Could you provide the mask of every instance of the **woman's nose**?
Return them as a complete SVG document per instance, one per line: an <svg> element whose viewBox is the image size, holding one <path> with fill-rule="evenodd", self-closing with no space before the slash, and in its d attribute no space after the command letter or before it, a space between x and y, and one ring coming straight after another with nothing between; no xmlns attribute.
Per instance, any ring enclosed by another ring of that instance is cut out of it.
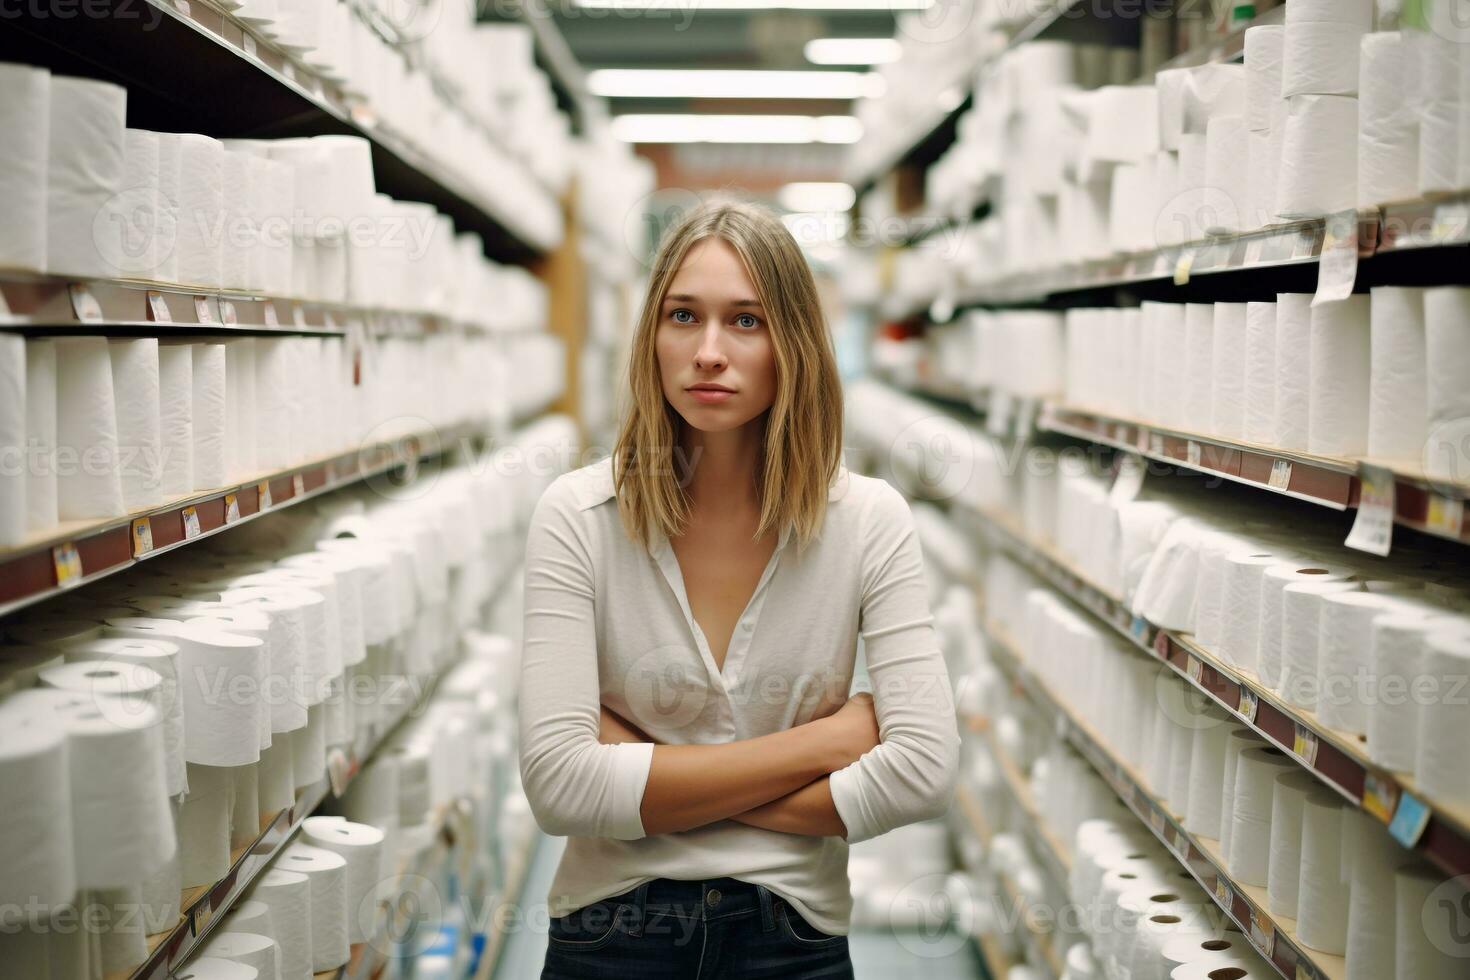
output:
<svg viewBox="0 0 1470 980"><path fill-rule="evenodd" d="M700 345L695 354L695 365L701 369L709 369L719 366L723 366L726 362L725 356L719 345L717 331L709 330L703 334Z"/></svg>

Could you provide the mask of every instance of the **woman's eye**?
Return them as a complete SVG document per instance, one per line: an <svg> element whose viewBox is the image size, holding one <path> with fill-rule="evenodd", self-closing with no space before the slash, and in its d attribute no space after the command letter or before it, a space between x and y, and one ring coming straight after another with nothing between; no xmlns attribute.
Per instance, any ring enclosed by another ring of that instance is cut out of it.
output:
<svg viewBox="0 0 1470 980"><path fill-rule="evenodd" d="M742 326L749 328L753 328L759 325L759 320L751 314L742 314L738 317L736 322Z"/></svg>
<svg viewBox="0 0 1470 980"><path fill-rule="evenodd" d="M692 313L685 309L675 309L671 315L675 322L682 323L687 323L692 322ZM686 316L690 319L681 319Z"/></svg>

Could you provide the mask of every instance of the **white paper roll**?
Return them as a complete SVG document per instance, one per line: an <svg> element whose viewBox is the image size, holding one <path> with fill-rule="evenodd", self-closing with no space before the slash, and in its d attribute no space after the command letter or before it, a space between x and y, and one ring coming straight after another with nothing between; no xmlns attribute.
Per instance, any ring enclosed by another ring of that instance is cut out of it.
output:
<svg viewBox="0 0 1470 980"><path fill-rule="evenodd" d="M1289 771L1295 766L1289 756L1273 746L1259 746L1241 751L1237 764L1235 789L1232 799L1232 824L1230 840L1229 867L1232 878L1244 884L1265 887L1268 883L1272 813L1276 776Z"/></svg>
<svg viewBox="0 0 1470 980"><path fill-rule="evenodd" d="M1338 22L1292 20L1286 24L1281 74L1282 96L1288 98L1305 95L1328 95L1357 96L1359 88L1359 52L1365 32L1360 25Z"/></svg>
<svg viewBox="0 0 1470 980"><path fill-rule="evenodd" d="M1466 959L1470 956L1470 944L1462 932L1467 898L1462 879L1449 879L1436 869L1420 864L1399 869L1395 875L1395 976L1425 980L1455 980L1464 976Z"/></svg>
<svg viewBox="0 0 1470 980"><path fill-rule="evenodd" d="M15 64L2 64L0 68L0 88L7 95L0 109L0 128L14 135L0 151L0 199L7 201L7 219L0 227L0 267L42 272L47 268L47 174L51 76L47 69Z"/></svg>
<svg viewBox="0 0 1470 980"><path fill-rule="evenodd" d="M1375 287L1372 291L1369 420L1367 453L1370 458L1384 461L1418 463L1422 458L1428 433L1427 378L1424 290L1410 287Z"/></svg>
<svg viewBox="0 0 1470 980"><path fill-rule="evenodd" d="M1421 709L1419 701L1424 695L1418 688L1424 675L1424 647L1428 634L1447 621L1429 616L1426 610L1382 615L1372 622L1370 693L1367 732L1369 757L1378 765L1392 771L1412 773L1414 769Z"/></svg>
<svg viewBox="0 0 1470 980"><path fill-rule="evenodd" d="M238 587L297 587L309 589L322 596L325 602L320 620L313 620L312 643L322 677L330 681L340 677L344 668L344 631L355 635L356 625L349 621L352 615L351 602L341 594L351 585L345 574L340 581L333 570L292 567L275 567L268 571L250 574L234 580Z"/></svg>
<svg viewBox="0 0 1470 980"><path fill-rule="evenodd" d="M309 895L312 945L312 967L314 971L332 970L349 960L347 890L347 861L338 854L305 844L296 842L287 847L277 860L277 867L306 875L310 889Z"/></svg>
<svg viewBox="0 0 1470 980"><path fill-rule="evenodd" d="M291 806L295 800L295 790L292 740L288 737L276 736L269 747L262 750L258 776L258 795L262 813L271 814Z"/></svg>
<svg viewBox="0 0 1470 980"><path fill-rule="evenodd" d="M1264 738L1250 729L1243 726L1231 730L1227 736L1221 795L1220 850L1222 858L1228 863L1233 830L1235 806L1234 801L1239 757L1243 751L1264 745Z"/></svg>
<svg viewBox="0 0 1470 980"><path fill-rule="evenodd" d="M82 908L89 921L95 923L93 938L97 960L103 975L129 974L143 964L148 953L144 924L138 914L142 898L140 887L128 887L83 892Z"/></svg>
<svg viewBox="0 0 1470 980"><path fill-rule="evenodd" d="M189 960L186 972L180 975L180 980L235 980L261 980L261 974L255 969L242 963L208 956L199 956Z"/></svg>
<svg viewBox="0 0 1470 980"><path fill-rule="evenodd" d="M1425 469L1433 477L1461 482L1470 481L1470 456L1466 436L1470 428L1470 288L1444 287L1425 290L1425 341L1427 360L1428 443L1423 455Z"/></svg>
<svg viewBox="0 0 1470 980"><path fill-rule="evenodd" d="M178 688L178 645L163 639L135 639L114 637L79 642L65 646L67 661L92 661L129 663L149 668L160 677L160 689L157 706L162 717L162 732L166 763L167 795L176 796L187 790L183 741L184 737L183 705Z"/></svg>
<svg viewBox="0 0 1470 980"><path fill-rule="evenodd" d="M1323 601L1325 596L1361 590L1361 583L1337 582L1322 583L1291 583L1282 590L1282 617L1281 672L1276 689L1287 703L1302 708L1315 709L1320 692L1318 671Z"/></svg>
<svg viewBox="0 0 1470 980"><path fill-rule="evenodd" d="M0 836L0 902L17 909L32 900L43 908L71 901L78 885L73 854L73 831L65 732L55 719L37 711L26 711L14 702L0 703L0 784L6 788L11 832Z"/></svg>
<svg viewBox="0 0 1470 980"><path fill-rule="evenodd" d="M312 975L312 952L310 883L304 874L272 867L257 879L248 896L259 901L271 908L272 935L281 951L281 975L284 980L304 980Z"/></svg>
<svg viewBox="0 0 1470 980"><path fill-rule="evenodd" d="M1419 786L1430 798L1454 805L1470 804L1470 775L1465 764L1464 749L1470 729L1470 713L1458 699L1449 697L1450 692L1461 690L1465 676L1470 672L1470 641L1462 632L1431 633L1424 647L1422 671L1437 693L1433 701L1420 707L1415 770L1415 777Z"/></svg>
<svg viewBox="0 0 1470 980"><path fill-rule="evenodd" d="M284 696L271 698L272 731L278 733L294 731L306 725L308 703L320 703L320 693L313 681L315 667L310 663L309 622L314 609L325 605L321 595L310 590L280 587L260 588L229 588L218 594L224 604L263 612L271 616L270 673L273 687L284 685Z"/></svg>
<svg viewBox="0 0 1470 980"><path fill-rule="evenodd" d="M1229 611L1224 617L1219 652L1226 663L1250 673L1257 673L1261 629L1264 614L1262 609L1263 581L1267 570L1281 563L1296 564L1292 556L1273 551L1247 549L1227 555L1224 564L1224 609Z"/></svg>
<svg viewBox="0 0 1470 980"><path fill-rule="evenodd" d="M1244 39L1244 51L1246 74L1246 97L1245 102L1247 122L1251 132L1269 131L1276 102L1282 98L1282 63L1285 28L1279 25L1263 25L1247 28Z"/></svg>
<svg viewBox="0 0 1470 980"><path fill-rule="evenodd" d="M1226 723L1197 727L1193 734L1189 771L1188 805L1184 819L1185 828L1197 835L1216 839L1220 838L1221 798L1227 741L1233 727Z"/></svg>
<svg viewBox="0 0 1470 980"><path fill-rule="evenodd" d="M1242 65L1211 63L1190 69L1184 93L1184 133L1205 134L1210 120L1219 116L1243 115L1245 111L1246 93L1246 70Z"/></svg>
<svg viewBox="0 0 1470 980"><path fill-rule="evenodd" d="M257 409L255 395L255 338L242 338L226 341L226 421L225 438L226 464L229 482L243 481L257 472L255 441L255 418Z"/></svg>
<svg viewBox="0 0 1470 980"><path fill-rule="evenodd" d="M1378 617L1405 609L1404 601L1394 596L1363 592L1345 592L1322 597L1321 632L1318 654L1318 717L1326 725L1355 734L1366 734L1368 715L1368 685L1372 670L1371 653L1373 621Z"/></svg>
<svg viewBox="0 0 1470 980"><path fill-rule="evenodd" d="M1276 385L1274 445L1278 448L1294 451L1306 451L1308 442L1310 406L1312 317L1311 294L1292 294L1277 295Z"/></svg>
<svg viewBox="0 0 1470 980"><path fill-rule="evenodd" d="M1418 113L1411 83L1416 70L1409 60L1411 48L1397 31L1369 34L1363 37L1361 45L1359 125L1359 207L1373 207L1386 203L1411 199L1418 196L1419 148Z"/></svg>
<svg viewBox="0 0 1470 980"><path fill-rule="evenodd" d="M203 956L237 963L256 969L260 980L274 980L279 977L279 952L276 942L266 935L231 931L211 934L201 952Z"/></svg>
<svg viewBox="0 0 1470 980"><path fill-rule="evenodd" d="M1342 861L1342 837L1344 808L1339 798L1324 786L1318 785L1309 791L1303 803L1301 861L1298 895L1297 939L1308 948L1335 955L1345 952L1348 890L1345 885Z"/></svg>
<svg viewBox="0 0 1470 980"><path fill-rule="evenodd" d="M347 879L346 883L349 942L356 943L366 941L373 934L377 917L375 892L382 878L384 833L376 827L349 821L339 817L310 817L303 823L302 838L310 844L341 855L347 861Z"/></svg>
<svg viewBox="0 0 1470 980"><path fill-rule="evenodd" d="M1312 307L1310 395L1308 452L1326 456L1360 456L1367 452L1371 349L1371 304L1369 295L1354 295L1345 300Z"/></svg>
<svg viewBox="0 0 1470 980"><path fill-rule="evenodd" d="M231 771L233 779L233 805L231 817L231 845L232 849L252 846L260 836L262 810L259 803L259 764L234 767Z"/></svg>
<svg viewBox="0 0 1470 980"><path fill-rule="evenodd" d="M1203 211L1203 230L1209 234L1227 234L1239 232L1249 227L1252 200L1250 184L1249 130L1244 115L1216 115L1209 120L1206 136L1206 203L1211 205Z"/></svg>
<svg viewBox="0 0 1470 980"><path fill-rule="evenodd" d="M50 86L49 148L47 160L47 187L46 270L52 274L84 278L105 278L115 274L98 243L99 232L105 234L108 214L114 198L124 189L126 92L122 87L103 82L54 74Z"/></svg>
<svg viewBox="0 0 1470 980"><path fill-rule="evenodd" d="M26 537L28 518L27 491L31 466L27 461L27 360L25 339L14 335L0 335L0 458L5 462L0 468L0 546L9 547L20 544Z"/></svg>
<svg viewBox="0 0 1470 980"><path fill-rule="evenodd" d="M1215 303L1214 308L1214 351L1212 371L1211 420L1210 431L1218 437L1234 440L1243 439L1246 402L1247 303Z"/></svg>
<svg viewBox="0 0 1470 980"><path fill-rule="evenodd" d="M165 283L179 282L178 265L179 224L181 212L180 199L183 135L174 133L157 133L159 156L159 189L156 214L157 237L154 250L154 258L157 264L154 278Z"/></svg>
<svg viewBox="0 0 1470 980"><path fill-rule="evenodd" d="M193 359L190 344L164 343L159 346L160 384L160 419L162 492L166 498L186 495L194 491L193 472Z"/></svg>
<svg viewBox="0 0 1470 980"><path fill-rule="evenodd" d="M1237 960L1228 958L1223 958L1197 961L1176 967L1170 975L1170 980L1241 980L1266 980L1275 972L1268 966L1261 966L1254 962Z"/></svg>
<svg viewBox="0 0 1470 980"><path fill-rule="evenodd" d="M1284 592L1288 586L1300 583L1320 583L1343 582L1353 577L1354 571L1346 566L1295 561L1289 562L1267 568L1261 579L1260 614L1256 654L1254 660L1256 674L1265 685L1274 690L1279 688L1282 677L1283 643L1285 635Z"/></svg>
<svg viewBox="0 0 1470 980"><path fill-rule="evenodd" d="M276 657L270 646L272 639L272 619L266 612L222 605L211 605L200 603L196 609L184 614L185 626L218 630L259 639L265 647L264 658L267 668L262 695L257 706L257 733L262 752L272 744L272 720L278 704L290 697L289 679L273 673Z"/></svg>
<svg viewBox="0 0 1470 980"><path fill-rule="evenodd" d="M124 142L124 174L119 193L108 203L107 214L95 225L97 245L110 275L141 280L154 280L157 268L156 216L159 194L159 135L145 130L127 129Z"/></svg>
<svg viewBox="0 0 1470 980"><path fill-rule="evenodd" d="M185 888L212 885L228 873L231 862L231 822L234 806L234 777L232 769L190 763L188 767L190 792L180 805L178 817L178 834L181 881Z"/></svg>
<svg viewBox="0 0 1470 980"><path fill-rule="evenodd" d="M1239 965L1250 962L1253 952L1244 934L1228 931L1214 937L1201 940L1193 936L1177 937L1165 945L1163 952L1164 967L1171 971L1167 975L1173 980L1179 980L1182 974L1171 972L1187 964L1208 964L1204 977L1208 977L1208 970L1217 968L1222 965Z"/></svg>
<svg viewBox="0 0 1470 980"><path fill-rule="evenodd" d="M1307 797L1318 784L1314 775L1300 768L1276 774L1274 778L1274 793L1269 832L1270 836L1267 875L1268 908L1273 916L1297 918L1302 842L1302 811Z"/></svg>
<svg viewBox="0 0 1470 980"><path fill-rule="evenodd" d="M118 465L117 427L109 343L102 337L58 338L57 342L57 478L58 512L61 520L87 520L116 517L126 514Z"/></svg>
<svg viewBox="0 0 1470 980"><path fill-rule="evenodd" d="M222 600L230 604L268 602L289 610L292 622L300 624L300 676L307 706L318 704L326 699L333 679L341 674L340 643L333 649L340 631L334 602L330 605L323 593L292 581L283 570L244 576L233 580L232 587L221 593Z"/></svg>
<svg viewBox="0 0 1470 980"><path fill-rule="evenodd" d="M180 174L178 188L179 211L176 228L177 279L183 284L214 289L222 286L224 235L216 233L224 217L224 148L218 140L198 134L182 134L178 141L180 152Z"/></svg>
<svg viewBox="0 0 1470 980"><path fill-rule="evenodd" d="M226 232L221 243L221 284L224 289L242 290L259 287L258 283L252 281L253 271L252 264L254 236L251 221L252 190L250 184L249 155L231 151L221 144L221 214Z"/></svg>
<svg viewBox="0 0 1470 980"><path fill-rule="evenodd" d="M226 357L225 344L200 343L189 345L192 352L192 469L193 489L199 491L215 489L226 484L229 478L226 439L228 401Z"/></svg>
<svg viewBox="0 0 1470 980"><path fill-rule="evenodd" d="M1406 853L1379 823L1361 811L1349 811L1344 814L1344 845L1353 855L1350 886L1346 952L1346 980L1371 980L1394 976L1396 902L1384 900L1393 893L1395 869L1405 861Z"/></svg>
<svg viewBox="0 0 1470 980"><path fill-rule="evenodd" d="M163 499L161 479L160 390L160 366L158 341L155 337L134 339L114 339L109 342L117 423L120 474L125 507L131 512L160 506Z"/></svg>
<svg viewBox="0 0 1470 980"><path fill-rule="evenodd" d="M237 901L231 908L223 926L226 931L252 933L273 937L275 933L272 923L270 906L264 902L253 899Z"/></svg>
<svg viewBox="0 0 1470 980"><path fill-rule="evenodd" d="M1208 432L1211 423L1212 407L1214 340L1214 310L1211 304L1190 303L1186 305L1184 366L1186 391L1183 422L1186 429L1193 432Z"/></svg>
<svg viewBox="0 0 1470 980"><path fill-rule="evenodd" d="M25 342L25 376L24 435L30 461L24 469L28 473L24 494L27 529L31 531L48 531L59 522L58 509L56 459L58 414L57 391L57 355L55 342L31 338ZM7 357L13 356L14 349L6 342ZM8 446L11 435L0 443ZM16 416L8 415L11 425Z"/></svg>
<svg viewBox="0 0 1470 980"><path fill-rule="evenodd" d="M1295 219L1320 217L1355 207L1357 199L1357 169L1358 103L1355 97L1338 95L1300 95L1289 99L1278 184L1276 211L1283 219Z"/></svg>
<svg viewBox="0 0 1470 980"><path fill-rule="evenodd" d="M290 734L293 776L297 789L309 787L321 780L326 772L326 704L320 703L308 708L308 723Z"/></svg>
<svg viewBox="0 0 1470 980"><path fill-rule="evenodd" d="M1464 39L1455 35L1464 31L1461 23L1444 33L1434 30L1405 32L1414 62L1418 67L1414 95L1419 124L1419 193L1424 195L1449 192L1458 189L1458 166L1460 111L1459 98L1459 62ZM1442 3L1437 8L1446 11L1458 11L1458 4ZM1452 18L1464 15L1451 13Z"/></svg>

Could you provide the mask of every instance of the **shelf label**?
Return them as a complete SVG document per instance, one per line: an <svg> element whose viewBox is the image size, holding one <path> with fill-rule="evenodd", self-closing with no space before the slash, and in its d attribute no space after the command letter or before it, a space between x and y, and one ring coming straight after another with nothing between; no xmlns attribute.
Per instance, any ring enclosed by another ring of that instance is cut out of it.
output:
<svg viewBox="0 0 1470 980"><path fill-rule="evenodd" d="M84 572L81 559L78 550L73 542L68 542L52 548L53 565L55 570L57 585L63 587L75 584L83 577Z"/></svg>
<svg viewBox="0 0 1470 980"><path fill-rule="evenodd" d="M1252 908L1250 913L1249 926L1249 934L1252 942L1268 960L1273 956L1276 936L1274 925L1257 910Z"/></svg>
<svg viewBox="0 0 1470 980"><path fill-rule="evenodd" d="M1431 532L1459 540L1463 531L1464 509L1464 500L1448 497L1432 492L1429 499L1426 527Z"/></svg>
<svg viewBox="0 0 1470 980"><path fill-rule="evenodd" d="M199 935L206 929L212 919L213 913L212 903L207 898L197 903L192 913L194 935Z"/></svg>
<svg viewBox="0 0 1470 980"><path fill-rule="evenodd" d="M1162 434L1155 432L1150 432L1148 436L1148 452L1154 456L1164 456L1164 438Z"/></svg>
<svg viewBox="0 0 1470 980"><path fill-rule="evenodd" d="M1319 262L1319 284L1311 305L1314 307L1345 300L1352 295L1358 269L1358 223L1356 210L1347 210L1327 216L1326 229Z"/></svg>
<svg viewBox="0 0 1470 980"><path fill-rule="evenodd" d="M1389 832L1400 844L1407 848L1415 847L1424 833L1430 818L1430 811L1426 804L1408 792L1403 792L1400 796L1393 818L1389 825Z"/></svg>
<svg viewBox="0 0 1470 980"><path fill-rule="evenodd" d="M239 506L238 498L236 494L225 494L224 501L225 510L224 513L224 521L228 525L239 521L241 517Z"/></svg>
<svg viewBox="0 0 1470 980"><path fill-rule="evenodd" d="M1149 810L1149 822L1156 833L1163 834L1166 826L1163 814L1156 808L1151 807Z"/></svg>
<svg viewBox="0 0 1470 980"><path fill-rule="evenodd" d="M1128 633L1138 644L1146 644L1148 641L1148 636L1149 624L1143 617L1134 615L1132 618L1128 628Z"/></svg>
<svg viewBox="0 0 1470 980"><path fill-rule="evenodd" d="M1233 904L1233 898L1230 887L1223 875L1217 875L1215 881L1214 892L1217 900L1228 912Z"/></svg>
<svg viewBox="0 0 1470 980"><path fill-rule="evenodd" d="M263 511L269 509L273 504L271 494L269 481L264 481L257 485L258 497L258 510Z"/></svg>
<svg viewBox="0 0 1470 980"><path fill-rule="evenodd" d="M164 296L158 291L149 290L146 295L149 318L152 322L167 323L173 323L172 317Z"/></svg>
<svg viewBox="0 0 1470 980"><path fill-rule="evenodd" d="M297 473L292 476L292 482L293 496L298 497L303 496L306 491L303 474Z"/></svg>
<svg viewBox="0 0 1470 980"><path fill-rule="evenodd" d="M215 323L214 315L209 303L208 298L203 296L194 296L194 303L195 311L198 323L202 325L210 325Z"/></svg>
<svg viewBox="0 0 1470 980"><path fill-rule="evenodd" d="M243 35L242 43L244 52L248 57L255 58L258 56L256 40L252 34L247 31Z"/></svg>
<svg viewBox="0 0 1470 980"><path fill-rule="evenodd" d="M141 557L151 552L154 546L151 531L151 524L149 518L144 517L133 520L132 525L133 553L134 557Z"/></svg>
<svg viewBox="0 0 1470 980"><path fill-rule="evenodd" d="M238 325L238 318L236 310L232 302L228 300L220 299L220 307L221 319L224 324L228 326L234 326Z"/></svg>
<svg viewBox="0 0 1470 980"><path fill-rule="evenodd" d="M1161 629L1155 634L1152 645L1154 652L1162 659L1167 660L1169 655L1169 636L1165 630Z"/></svg>
<svg viewBox="0 0 1470 980"><path fill-rule="evenodd" d="M1256 693L1242 686L1240 692L1237 709L1238 713L1249 722L1254 723L1256 719L1259 707L1259 699Z"/></svg>
<svg viewBox="0 0 1470 980"><path fill-rule="evenodd" d="M1195 260L1196 254L1193 249L1185 249L1180 254L1175 264L1173 272L1173 281L1176 286L1185 286L1190 280L1190 274Z"/></svg>
<svg viewBox="0 0 1470 980"><path fill-rule="evenodd" d="M100 304L93 293L83 284L71 284L68 288L75 316L82 322L101 322L104 318Z"/></svg>
<svg viewBox="0 0 1470 980"><path fill-rule="evenodd" d="M1366 769L1362 808L1386 825L1392 822L1398 802L1400 790L1396 783L1385 776Z"/></svg>
<svg viewBox="0 0 1470 980"><path fill-rule="evenodd" d="M200 524L196 508L192 506L184 507L181 513L183 521L184 535L185 540L191 540L201 534Z"/></svg>
<svg viewBox="0 0 1470 980"><path fill-rule="evenodd" d="M273 301L268 300L264 303L263 310L263 316L264 324L269 327L276 328L280 326L279 318Z"/></svg>
<svg viewBox="0 0 1470 980"><path fill-rule="evenodd" d="M1381 556L1387 556L1391 550L1395 503L1395 478L1390 470L1361 463L1359 472L1360 492L1357 514L1345 546Z"/></svg>
<svg viewBox="0 0 1470 980"><path fill-rule="evenodd" d="M1433 240L1438 244L1447 244L1454 241L1460 241L1470 237L1470 202L1460 201L1441 204L1435 208Z"/></svg>
<svg viewBox="0 0 1470 980"><path fill-rule="evenodd" d="M1196 685L1202 684L1203 664L1197 657L1189 656L1186 672L1190 681Z"/></svg>
<svg viewBox="0 0 1470 980"><path fill-rule="evenodd" d="M1188 440L1186 447L1186 461L1188 466L1196 468L1201 465L1202 455L1202 448L1200 444L1193 440Z"/></svg>
<svg viewBox="0 0 1470 980"><path fill-rule="evenodd" d="M1273 460L1268 486L1274 489L1282 491L1288 490L1292 474L1292 464L1289 460L1281 459Z"/></svg>
<svg viewBox="0 0 1470 980"><path fill-rule="evenodd" d="M1258 264L1261 259L1265 238L1257 236L1247 241L1244 259L1244 264L1248 266Z"/></svg>
<svg viewBox="0 0 1470 980"><path fill-rule="evenodd" d="M292 316L293 324L299 328L306 328L309 326L304 309L301 305L293 305L292 310Z"/></svg>
<svg viewBox="0 0 1470 980"><path fill-rule="evenodd" d="M1319 746L1318 735L1296 722L1295 727L1292 751L1309 767L1314 766Z"/></svg>

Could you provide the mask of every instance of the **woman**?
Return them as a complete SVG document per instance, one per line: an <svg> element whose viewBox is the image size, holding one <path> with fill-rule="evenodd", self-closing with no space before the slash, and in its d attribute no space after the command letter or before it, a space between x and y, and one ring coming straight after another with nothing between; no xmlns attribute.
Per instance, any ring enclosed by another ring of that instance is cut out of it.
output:
<svg viewBox="0 0 1470 980"><path fill-rule="evenodd" d="M720 203L696 209L668 232L656 255L629 362L632 403L611 458L557 477L536 505L528 535L519 759L525 790L542 830L570 838L549 894L551 922L543 978L849 978L847 845L947 811L956 779L958 743L951 688L932 624L916 532L907 503L887 482L847 472L841 458L841 389L813 278L794 239L772 213L750 204ZM860 635L874 693L848 697Z"/></svg>

